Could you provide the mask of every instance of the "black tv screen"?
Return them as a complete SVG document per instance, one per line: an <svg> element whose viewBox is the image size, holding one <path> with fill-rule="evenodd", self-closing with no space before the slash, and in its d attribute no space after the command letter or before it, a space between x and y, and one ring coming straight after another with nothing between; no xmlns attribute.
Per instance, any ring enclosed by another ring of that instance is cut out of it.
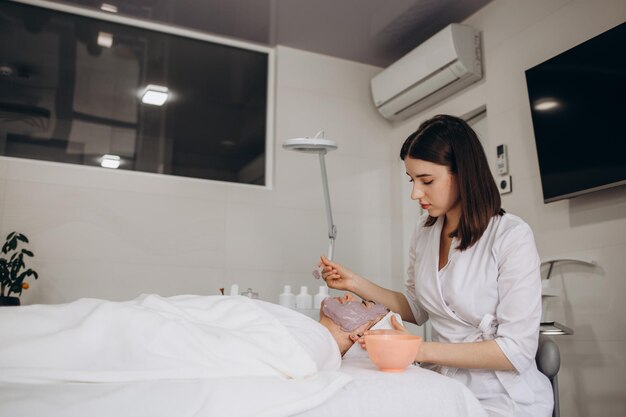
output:
<svg viewBox="0 0 626 417"><path fill-rule="evenodd" d="M572 197L610 187L626 184L626 53L626 22L530 69L525 72L529 96L535 140L538 157L544 202L549 202Z"/></svg>

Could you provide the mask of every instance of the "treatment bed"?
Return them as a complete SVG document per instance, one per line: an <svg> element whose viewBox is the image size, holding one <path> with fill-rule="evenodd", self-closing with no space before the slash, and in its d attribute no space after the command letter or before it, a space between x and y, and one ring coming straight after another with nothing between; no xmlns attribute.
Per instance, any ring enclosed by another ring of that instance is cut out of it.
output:
<svg viewBox="0 0 626 417"><path fill-rule="evenodd" d="M412 366L402 373L380 373L366 357L358 356L340 360L335 342L323 326L302 314L270 304L241 297L209 296L182 296L165 298L153 295L144 295L135 300L119 303L86 298L64 305L9 307L0 308L0 415L34 417L119 417L266 416L331 417L392 415L396 417L411 416L464 417L485 415L477 400L464 385L431 371Z"/></svg>

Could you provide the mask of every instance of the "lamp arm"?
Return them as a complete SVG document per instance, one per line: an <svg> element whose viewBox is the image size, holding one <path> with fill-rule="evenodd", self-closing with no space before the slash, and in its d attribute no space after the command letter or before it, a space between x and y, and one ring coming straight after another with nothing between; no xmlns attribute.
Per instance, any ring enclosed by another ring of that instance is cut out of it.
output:
<svg viewBox="0 0 626 417"><path fill-rule="evenodd" d="M319 157L322 179L324 193L328 227L329 246L328 257L329 261L333 259L334 248L334 244L337 233L337 229L333 222L332 213L329 190L325 162L325 156L326 152L319 152Z"/></svg>

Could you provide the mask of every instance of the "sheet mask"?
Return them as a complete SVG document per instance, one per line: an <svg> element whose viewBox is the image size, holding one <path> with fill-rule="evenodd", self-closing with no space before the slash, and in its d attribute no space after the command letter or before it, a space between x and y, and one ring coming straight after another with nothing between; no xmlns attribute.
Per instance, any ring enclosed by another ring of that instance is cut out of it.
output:
<svg viewBox="0 0 626 417"><path fill-rule="evenodd" d="M388 313L388 309L384 305L376 304L369 308L364 306L362 302L358 301L349 302L344 304L340 303L337 299L329 297L322 300L322 312L335 323L339 325L343 331L351 332L371 320L375 320L384 316Z"/></svg>

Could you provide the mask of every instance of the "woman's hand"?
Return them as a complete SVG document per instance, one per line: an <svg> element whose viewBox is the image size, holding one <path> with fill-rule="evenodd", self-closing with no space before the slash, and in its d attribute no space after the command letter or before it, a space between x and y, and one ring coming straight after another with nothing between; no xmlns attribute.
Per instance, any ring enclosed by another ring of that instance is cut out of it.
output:
<svg viewBox="0 0 626 417"><path fill-rule="evenodd" d="M356 287L357 287L356 282L360 277L352 271L344 267L337 263L331 261L324 256L321 256L318 266L321 267L321 273L322 277L330 288L341 290L345 290L353 292Z"/></svg>
<svg viewBox="0 0 626 417"><path fill-rule="evenodd" d="M369 330L365 331L361 337L359 337L358 342L362 348L366 349L366 345L365 338L366 335L383 334L395 334L402 335L404 334L409 335L411 334L402 324L397 321L396 316L392 315L390 320L392 325L393 329L389 329Z"/></svg>

